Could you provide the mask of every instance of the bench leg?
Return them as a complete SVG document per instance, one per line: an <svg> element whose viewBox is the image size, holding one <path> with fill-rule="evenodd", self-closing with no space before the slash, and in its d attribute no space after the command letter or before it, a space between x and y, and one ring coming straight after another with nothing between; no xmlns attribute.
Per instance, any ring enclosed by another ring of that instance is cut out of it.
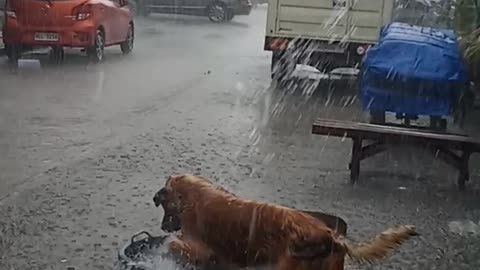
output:
<svg viewBox="0 0 480 270"><path fill-rule="evenodd" d="M360 172L361 153L362 147L362 140L358 138L353 138L352 157L351 156L350 171L350 182L351 184L355 184L358 179Z"/></svg>
<svg viewBox="0 0 480 270"><path fill-rule="evenodd" d="M469 171L469 160L471 153L467 152L463 152L460 159L460 164L458 180L457 181L458 187L461 191L465 189L465 183L470 180L468 179L470 178Z"/></svg>

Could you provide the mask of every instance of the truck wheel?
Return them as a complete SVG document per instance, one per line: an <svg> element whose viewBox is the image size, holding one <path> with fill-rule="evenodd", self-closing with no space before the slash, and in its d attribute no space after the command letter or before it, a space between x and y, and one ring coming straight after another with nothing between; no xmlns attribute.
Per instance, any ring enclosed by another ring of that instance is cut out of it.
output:
<svg viewBox="0 0 480 270"><path fill-rule="evenodd" d="M224 3L218 2L213 2L207 9L207 15L210 21L217 23L227 21L228 19L228 13L229 13Z"/></svg>
<svg viewBox="0 0 480 270"><path fill-rule="evenodd" d="M325 74L328 74L335 69L338 65L338 60L334 57L338 57L336 55L325 53L320 53L315 55L310 61L311 61L310 65L315 67L316 68L321 72Z"/></svg>
<svg viewBox="0 0 480 270"><path fill-rule="evenodd" d="M289 78L295 70L296 64L295 60L289 52L277 51L272 51L271 72L271 76L272 80L279 82L283 81Z"/></svg>

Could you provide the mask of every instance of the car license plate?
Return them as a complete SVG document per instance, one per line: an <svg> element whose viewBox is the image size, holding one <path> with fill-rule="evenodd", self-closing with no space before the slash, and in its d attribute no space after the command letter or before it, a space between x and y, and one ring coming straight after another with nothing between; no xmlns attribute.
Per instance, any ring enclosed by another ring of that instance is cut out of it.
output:
<svg viewBox="0 0 480 270"><path fill-rule="evenodd" d="M35 33L35 38L34 36L35 41L58 41L58 34L56 33L37 33L39 32Z"/></svg>

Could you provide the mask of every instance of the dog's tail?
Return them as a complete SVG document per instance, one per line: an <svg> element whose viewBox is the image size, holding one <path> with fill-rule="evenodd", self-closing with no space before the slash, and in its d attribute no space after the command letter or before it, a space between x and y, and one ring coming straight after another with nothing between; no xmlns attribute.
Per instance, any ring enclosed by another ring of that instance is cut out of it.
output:
<svg viewBox="0 0 480 270"><path fill-rule="evenodd" d="M354 244L344 243L346 254L352 259L358 263L371 263L386 258L390 252L398 248L407 240L414 236L418 235L414 226L405 225L407 226L401 226L389 229L376 236L372 241L360 244Z"/></svg>

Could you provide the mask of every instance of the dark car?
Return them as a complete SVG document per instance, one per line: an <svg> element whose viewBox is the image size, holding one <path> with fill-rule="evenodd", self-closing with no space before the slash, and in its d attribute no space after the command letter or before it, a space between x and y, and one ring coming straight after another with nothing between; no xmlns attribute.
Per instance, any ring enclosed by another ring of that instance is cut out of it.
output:
<svg viewBox="0 0 480 270"><path fill-rule="evenodd" d="M200 16L206 16L213 22L223 22L232 20L235 15L249 15L252 9L252 2L249 0L136 0L136 5L137 13L145 15L152 13L177 14Z"/></svg>

